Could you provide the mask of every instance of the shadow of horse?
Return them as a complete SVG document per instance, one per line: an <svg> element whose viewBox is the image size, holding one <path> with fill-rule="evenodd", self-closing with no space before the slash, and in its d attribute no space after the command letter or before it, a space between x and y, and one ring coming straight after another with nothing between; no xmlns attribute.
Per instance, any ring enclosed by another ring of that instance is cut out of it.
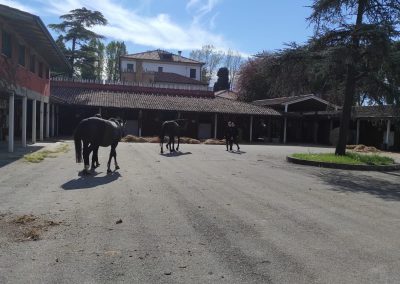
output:
<svg viewBox="0 0 400 284"><path fill-rule="evenodd" d="M71 180L61 185L61 188L65 190L74 190L79 189L92 188L100 185L104 185L112 182L116 180L121 177L120 173L118 172L114 172L110 174L108 174L104 176L98 176L101 172L100 173L96 173L96 172L90 175L84 174L81 171L79 175L80 176L79 178Z"/></svg>
<svg viewBox="0 0 400 284"><path fill-rule="evenodd" d="M161 153L159 154L165 157L176 157L186 155L193 154L190 152L185 152L176 151L172 152L166 153Z"/></svg>
<svg viewBox="0 0 400 284"><path fill-rule="evenodd" d="M240 154L244 154L247 152L243 151L239 150L240 151L227 151L232 154L237 154L242 155Z"/></svg>

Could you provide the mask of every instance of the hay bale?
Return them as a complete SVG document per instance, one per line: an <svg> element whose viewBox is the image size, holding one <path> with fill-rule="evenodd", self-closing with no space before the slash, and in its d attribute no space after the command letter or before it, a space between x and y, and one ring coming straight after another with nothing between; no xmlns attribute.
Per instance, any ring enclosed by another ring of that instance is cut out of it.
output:
<svg viewBox="0 0 400 284"><path fill-rule="evenodd" d="M368 146L361 144L357 144L359 145L347 145L347 147L346 148L355 152L361 152L363 153L372 152L374 153L379 152L381 151L372 146Z"/></svg>
<svg viewBox="0 0 400 284"><path fill-rule="evenodd" d="M220 139L207 139L202 143L210 145L225 145L225 141L224 139L218 140Z"/></svg>
<svg viewBox="0 0 400 284"><path fill-rule="evenodd" d="M145 138L148 143L160 143L160 141L159 137L155 136L156 137L147 137Z"/></svg>
<svg viewBox="0 0 400 284"><path fill-rule="evenodd" d="M199 140L188 137L181 137L180 139L180 143L185 144L200 144L201 142Z"/></svg>
<svg viewBox="0 0 400 284"><path fill-rule="evenodd" d="M133 135L128 135L124 137L120 140L123 142L140 143L146 143L147 141L146 139L142 137L138 137Z"/></svg>

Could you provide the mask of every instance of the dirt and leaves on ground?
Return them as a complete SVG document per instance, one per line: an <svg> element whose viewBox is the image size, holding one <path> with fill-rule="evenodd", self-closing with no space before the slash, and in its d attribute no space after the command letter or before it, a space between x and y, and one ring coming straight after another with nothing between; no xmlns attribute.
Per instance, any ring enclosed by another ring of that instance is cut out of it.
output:
<svg viewBox="0 0 400 284"><path fill-rule="evenodd" d="M42 239L45 233L51 228L59 225L62 223L55 221L46 219L46 218L30 214L24 215L4 214L0 214L0 240L5 239L9 241L19 242L26 241L36 241Z"/></svg>
<svg viewBox="0 0 400 284"><path fill-rule="evenodd" d="M28 162L34 163L38 163L42 161L46 158L53 158L58 156L59 154L68 152L69 151L69 147L67 144L63 143L56 143L55 146L51 147L52 148L47 148L37 151L36 152L24 155L24 160Z"/></svg>

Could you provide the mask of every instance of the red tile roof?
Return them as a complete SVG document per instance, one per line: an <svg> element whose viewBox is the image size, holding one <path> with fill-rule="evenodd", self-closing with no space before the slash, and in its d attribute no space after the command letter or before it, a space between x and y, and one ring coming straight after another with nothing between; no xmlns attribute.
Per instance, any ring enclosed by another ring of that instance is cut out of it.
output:
<svg viewBox="0 0 400 284"><path fill-rule="evenodd" d="M280 116L280 113L270 108L256 106L248 103L210 96L201 96L194 93L190 96L186 93L180 95L175 92L183 90L168 90L172 92L168 95L165 90L159 89L164 93L152 92L141 92L113 90L106 90L88 86L85 88L82 86L62 86L55 84L51 84L51 101L55 103L73 105L77 105L103 107L110 107L134 109L161 110L212 113L240 114L259 115Z"/></svg>
<svg viewBox="0 0 400 284"><path fill-rule="evenodd" d="M187 77L175 73L163 72L155 72L154 75L154 81L157 82L167 83L186 84L205 85L209 85L206 83L204 83L200 81Z"/></svg>
<svg viewBox="0 0 400 284"><path fill-rule="evenodd" d="M121 57L124 58L136 59L145 60L160 61L175 62L179 62L195 64L204 64L204 63L185 57L168 52L163 50L158 49L156 50L149 51L138 53L125 55Z"/></svg>

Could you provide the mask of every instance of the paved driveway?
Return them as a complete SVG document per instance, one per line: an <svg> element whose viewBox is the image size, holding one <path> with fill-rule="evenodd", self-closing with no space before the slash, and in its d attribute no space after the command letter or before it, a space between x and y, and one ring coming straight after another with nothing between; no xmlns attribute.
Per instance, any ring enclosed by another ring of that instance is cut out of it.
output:
<svg viewBox="0 0 400 284"><path fill-rule="evenodd" d="M400 283L400 173L363 173L305 167L286 163L285 156L291 152L328 151L333 149L282 146L242 145L242 153L227 153L223 146L183 145L181 155L160 155L157 144L131 144L121 143L117 149L120 171L106 176L107 149L99 149L101 166L95 175L88 177L77 176L83 164L76 164L73 150L54 158L48 158L39 164L28 164L20 160L0 168L0 283L106 283L115 282L138 283ZM32 242L32 233L27 229L35 229L39 240Z"/></svg>

